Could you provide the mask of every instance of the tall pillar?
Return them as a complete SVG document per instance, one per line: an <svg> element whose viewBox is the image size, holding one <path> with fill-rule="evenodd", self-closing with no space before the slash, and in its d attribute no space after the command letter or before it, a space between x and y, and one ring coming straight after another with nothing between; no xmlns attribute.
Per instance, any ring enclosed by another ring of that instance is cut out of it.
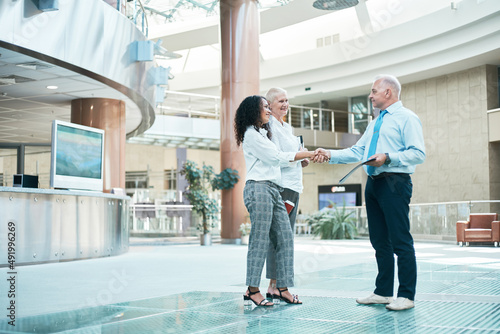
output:
<svg viewBox="0 0 500 334"><path fill-rule="evenodd" d="M247 211L243 202L243 189L245 184L246 168L242 149L236 145L233 122L237 107L246 96L259 94L259 16L257 4L257 0L220 0L221 49L222 65L221 82L222 86L221 95L221 143L220 147L221 159L221 170L231 168L239 171L240 179L232 190L222 190L222 216L221 237L223 243L235 243L236 239L240 238L239 225L244 222Z"/></svg>
<svg viewBox="0 0 500 334"><path fill-rule="evenodd" d="M73 100L71 104L71 122L82 125L103 129L105 132L104 142L105 140L103 171L104 180L103 192L110 192L112 188L125 188L125 143L126 139L125 116L125 102L119 100L103 98L85 98Z"/></svg>

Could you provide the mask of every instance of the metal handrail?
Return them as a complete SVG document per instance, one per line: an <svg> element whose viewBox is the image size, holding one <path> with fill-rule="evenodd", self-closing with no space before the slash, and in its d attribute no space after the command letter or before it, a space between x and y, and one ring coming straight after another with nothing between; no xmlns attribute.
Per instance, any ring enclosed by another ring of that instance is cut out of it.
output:
<svg viewBox="0 0 500 334"><path fill-rule="evenodd" d="M191 211L193 206L192 205L184 204L155 204L151 203L153 204L132 204L130 205L130 209L134 211L146 211L162 209L174 211L188 210Z"/></svg>
<svg viewBox="0 0 500 334"><path fill-rule="evenodd" d="M142 11L142 20L143 18L141 30L146 37L148 37L149 24L147 19L146 10L141 1L142 0L133 0L133 4L130 5L133 6L134 13L133 11L133 16L132 16L134 24L137 26L137 18L140 12ZM136 10L137 6L138 2L141 9L142 10ZM119 11L120 2L119 0L117 4ZM144 30L144 21L146 26ZM128 0L127 3L128 5Z"/></svg>
<svg viewBox="0 0 500 334"><path fill-rule="evenodd" d="M462 201L442 202L420 203L413 203L408 205L411 207L425 206L440 205L463 204L468 204L468 205L471 209L474 204L485 203L500 203L500 200L470 200L468 201ZM364 206L351 206L347 207L346 205L346 209L363 209L366 207Z"/></svg>
<svg viewBox="0 0 500 334"><path fill-rule="evenodd" d="M220 117L220 112L218 107L220 104L220 97L211 95L182 92L166 90L164 101L157 106L157 115L175 115L180 116L208 118L218 120ZM335 115L342 114L347 120L352 115L358 115L358 113L340 110L336 110L327 108L304 106L290 104L286 122L291 125L294 119L293 127L323 131L328 131L335 132L336 119ZM304 124L299 120L300 125L295 124L296 117L295 113L300 110L319 114L315 117L311 116L309 120L309 124ZM347 127L347 133L357 133L354 129L354 122L348 122ZM372 115L367 115L366 124L372 120ZM324 123L325 116L329 123ZM362 128L355 130L363 132ZM184 99L188 99L187 103Z"/></svg>

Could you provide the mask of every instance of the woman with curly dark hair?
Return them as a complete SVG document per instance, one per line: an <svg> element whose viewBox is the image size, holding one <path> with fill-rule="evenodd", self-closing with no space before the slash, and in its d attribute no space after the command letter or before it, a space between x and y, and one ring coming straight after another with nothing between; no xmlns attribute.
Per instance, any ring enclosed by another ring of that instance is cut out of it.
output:
<svg viewBox="0 0 500 334"><path fill-rule="evenodd" d="M247 258L247 275L246 282L248 289L244 296L245 305L252 303L258 306L273 306L274 304L263 297L259 290L260 280L270 241L276 250L276 278L279 294L273 297L291 304L303 304L288 291L288 287L293 286L294 273L293 268L293 233L291 229L286 208L280 194L283 189L281 185L281 171L280 167L294 161L314 157L314 152L305 151L291 152L281 152L270 139L272 135L268 124L271 113L267 100L261 96L254 95L244 99L236 111L235 122L235 131L237 144L242 146L247 170L244 192L244 203L250 215L251 227Z"/></svg>

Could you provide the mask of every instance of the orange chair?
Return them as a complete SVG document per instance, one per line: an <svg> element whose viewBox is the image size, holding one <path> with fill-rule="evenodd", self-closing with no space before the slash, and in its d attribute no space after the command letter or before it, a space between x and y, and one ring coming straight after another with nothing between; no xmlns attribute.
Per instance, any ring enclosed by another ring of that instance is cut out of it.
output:
<svg viewBox="0 0 500 334"><path fill-rule="evenodd" d="M493 242L495 247L497 247L500 241L500 221L498 221L498 214L494 213L471 213L468 221L458 221L456 225L457 241L461 247L465 241L466 246L468 246L470 242Z"/></svg>

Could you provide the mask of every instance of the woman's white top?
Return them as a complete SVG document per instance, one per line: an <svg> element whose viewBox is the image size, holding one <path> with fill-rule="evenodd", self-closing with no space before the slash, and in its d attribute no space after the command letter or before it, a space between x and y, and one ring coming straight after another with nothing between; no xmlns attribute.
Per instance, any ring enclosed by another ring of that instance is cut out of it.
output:
<svg viewBox="0 0 500 334"><path fill-rule="evenodd" d="M278 149L276 145L267 137L267 130L260 128L258 132L253 126L248 126L245 132L242 145L246 166L246 180L265 181L271 181L282 187L281 166L287 166L293 161L298 150L290 152L284 152Z"/></svg>
<svg viewBox="0 0 500 334"><path fill-rule="evenodd" d="M278 149L284 152L299 151L301 146L298 138L293 133L292 126L285 122L282 123L273 116L270 116L270 124L272 135L271 141L278 147ZM281 167L282 187L290 189L298 193L302 193L303 189L302 175L302 166L300 161L297 161Z"/></svg>

